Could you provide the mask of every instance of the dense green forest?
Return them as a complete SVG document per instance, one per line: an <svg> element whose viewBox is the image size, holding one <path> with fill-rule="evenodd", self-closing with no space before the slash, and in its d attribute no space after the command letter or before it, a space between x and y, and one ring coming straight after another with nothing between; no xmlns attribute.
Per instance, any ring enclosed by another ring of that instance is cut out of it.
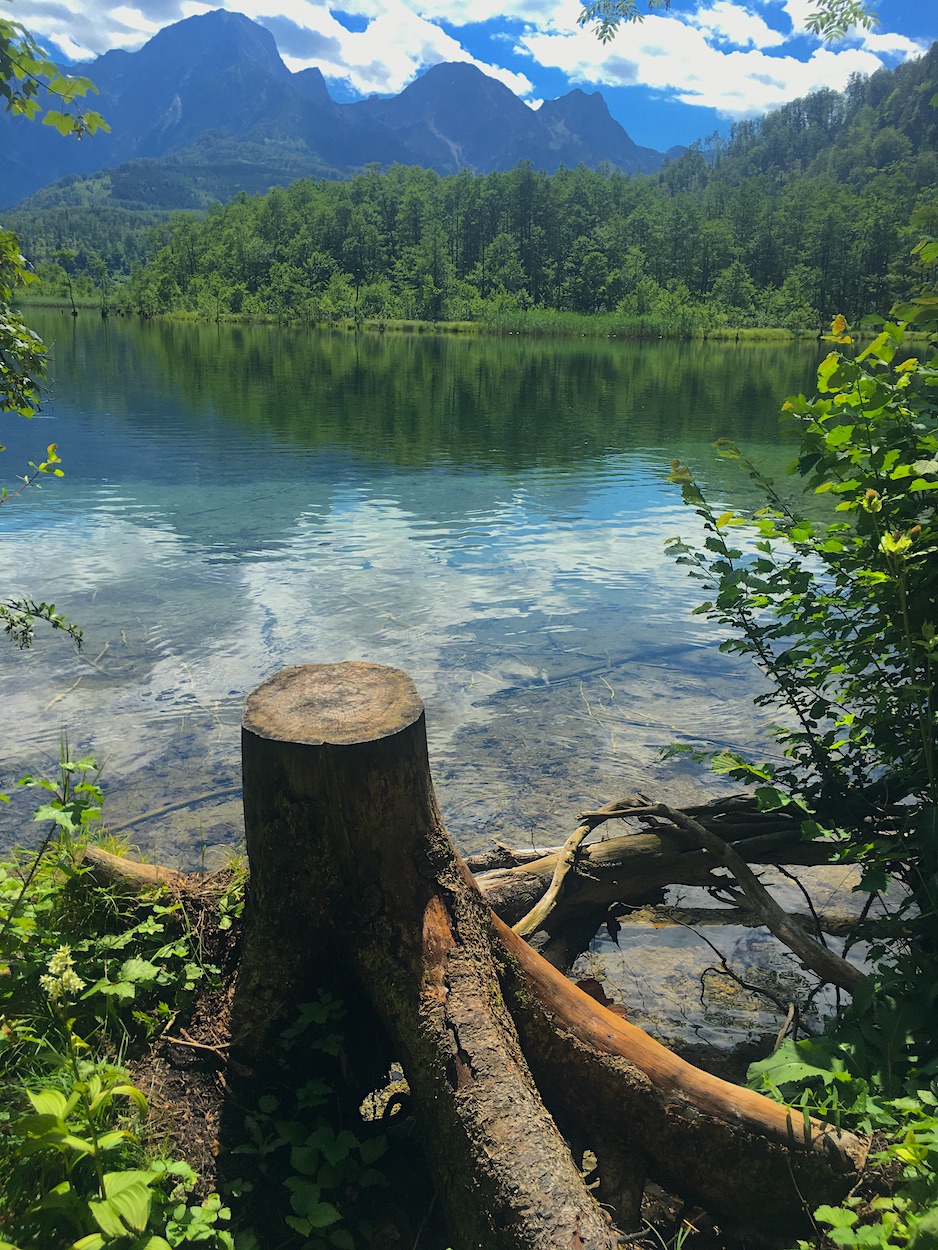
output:
<svg viewBox="0 0 938 1250"><path fill-rule="evenodd" d="M776 326L810 331L838 312L853 320L886 307L922 278L910 269L911 214L938 194L938 120L929 102L938 88L938 50L925 57L851 82L845 94L823 90L690 148L655 176L627 177L611 167L564 169L547 176L524 164L509 172L444 177L416 167L369 168L347 182L303 178L258 197L241 192L230 203L160 218L146 162L124 169L123 208L38 207L17 217L27 254L37 263L44 294L91 293L93 275L107 298L147 314L181 310L214 317L236 314L322 322L348 318L479 321L511 328L539 314L606 314L611 328L690 332L725 326ZM62 233L74 214L75 237Z"/></svg>

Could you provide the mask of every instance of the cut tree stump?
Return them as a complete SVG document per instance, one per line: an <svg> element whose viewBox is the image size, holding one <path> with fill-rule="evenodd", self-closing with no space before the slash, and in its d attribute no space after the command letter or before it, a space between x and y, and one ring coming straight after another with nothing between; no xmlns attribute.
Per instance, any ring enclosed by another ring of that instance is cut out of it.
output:
<svg viewBox="0 0 938 1250"><path fill-rule="evenodd" d="M357 663L290 668L260 686L246 699L242 736L246 838L251 874L245 938L232 1012L231 1056L243 1065L263 1067L280 1026L293 1020L298 1003L322 980L358 985L382 1021L407 1078L454 1243L460 1250L614 1250L637 1223L641 1179L647 1169L681 1195L701 1200L716 1218L751 1231L776 1232L805 1226L808 1206L844 1197L862 1164L866 1144L695 1069L572 985L493 915L445 833L430 779L423 707L411 680L398 670ZM598 1157L602 1198L618 1203L616 1229L591 1195L551 1112Z"/></svg>
<svg viewBox="0 0 938 1250"><path fill-rule="evenodd" d="M410 678L397 670L353 663L292 668L263 684L248 697L242 721L246 837L251 870L250 911L232 1014L232 1054L245 1063L262 1063L277 1027L295 1011L299 991L337 963L348 965L377 1009L395 1043L429 1147L427 1154L456 1245L497 1250L615 1250L622 1240L588 1190L554 1122L539 1097L502 996L491 946L490 913L445 835L430 781L423 708Z"/></svg>

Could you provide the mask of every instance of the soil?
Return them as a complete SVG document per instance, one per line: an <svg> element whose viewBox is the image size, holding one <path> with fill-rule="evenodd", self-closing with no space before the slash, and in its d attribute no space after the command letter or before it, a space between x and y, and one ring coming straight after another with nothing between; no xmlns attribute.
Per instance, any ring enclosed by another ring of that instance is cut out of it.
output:
<svg viewBox="0 0 938 1250"><path fill-rule="evenodd" d="M149 1145L160 1147L168 1155L186 1160L200 1177L194 1195L199 1198L220 1190L222 1182L218 1166L220 1121L227 1094L226 1076L230 1007L240 940L240 922L236 919L227 930L218 929L218 898L231 883L232 872L226 870L204 876L187 878L186 888L175 892L184 909L190 930L200 945L202 962L219 968L216 984L199 996L186 1015L174 1015L141 1058L129 1065L136 1085L146 1094L149 1105L148 1129Z"/></svg>

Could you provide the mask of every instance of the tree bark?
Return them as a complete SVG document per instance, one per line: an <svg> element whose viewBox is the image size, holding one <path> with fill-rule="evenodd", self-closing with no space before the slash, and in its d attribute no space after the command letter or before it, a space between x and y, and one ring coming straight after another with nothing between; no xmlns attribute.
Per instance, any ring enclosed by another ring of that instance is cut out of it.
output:
<svg viewBox="0 0 938 1250"><path fill-rule="evenodd" d="M427 1153L456 1245L487 1250L615 1250L622 1240L591 1196L532 1080L501 993L490 943L490 914L445 835L430 781L423 708L409 677L397 671L361 663L289 669L256 689L246 700L243 728L245 822L251 873L250 913L232 1013L232 1052L241 1062L262 1063L278 1026L317 976L347 965L376 1006L397 1047L428 1142Z"/></svg>
<svg viewBox="0 0 938 1250"><path fill-rule="evenodd" d="M636 832L583 846L564 884L564 891L543 926L552 933L583 914L601 913L613 904L640 897L668 885L727 885L713 874L721 862L707 850L689 849L686 841L675 834L664 832ZM493 869L478 874L476 880L488 903L506 923L513 925L534 907L554 877L560 852L551 853L514 867ZM756 835L734 844L739 855L749 863L818 865L830 862L830 848L822 843L796 840L784 832Z"/></svg>
<svg viewBox="0 0 938 1250"><path fill-rule="evenodd" d="M670 1190L698 1200L714 1216L742 1233L797 1232L815 1206L847 1191L866 1161L867 1141L805 1117L748 1089L730 1084L683 1061L644 1032L581 991L497 918L494 922L507 951L502 970L505 993L535 1078L546 1099L582 1127L601 1162L604 1141L632 1141L648 1158L648 1174Z"/></svg>
<svg viewBox="0 0 938 1250"><path fill-rule="evenodd" d="M725 1222L765 1230L764 1216L789 1229L804 1221L804 1203L838 1199L849 1187L862 1157L863 1143L814 1123L806 1131L802 1115L696 1070L573 986L492 915L444 831L429 776L423 707L405 674L371 665L341 664L288 669L255 690L246 700L243 729L245 823L251 872L250 909L232 1016L232 1055L247 1064L262 1064L278 1028L309 989L337 968L357 981L382 1018L407 1075L456 1245L497 1250L617 1247L621 1239L593 1200L540 1094L566 1123L577 1123L599 1160L604 1195L619 1194L622 1224L633 1225L644 1157L678 1192L694 1194Z"/></svg>

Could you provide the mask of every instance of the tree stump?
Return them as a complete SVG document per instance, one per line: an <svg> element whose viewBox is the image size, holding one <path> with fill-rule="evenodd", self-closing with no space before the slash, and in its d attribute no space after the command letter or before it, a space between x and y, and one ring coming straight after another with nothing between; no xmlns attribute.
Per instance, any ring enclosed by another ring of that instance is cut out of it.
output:
<svg viewBox="0 0 938 1250"><path fill-rule="evenodd" d="M243 1062L262 1063L276 1029L322 970L331 974L337 964L350 967L374 1004L396 1045L425 1134L433 1144L427 1155L458 1247L504 1250L615 1250L621 1239L589 1193L531 1077L501 992L490 943L491 915L445 835L430 780L423 706L409 677L396 670L355 662L288 669L256 689L247 699L242 723L246 839L251 868L250 911L232 1015L232 1051Z"/></svg>
<svg viewBox="0 0 938 1250"><path fill-rule="evenodd" d="M864 1144L691 1067L572 985L494 917L446 835L434 796L427 752L424 710L411 679L397 670L359 663L290 668L258 687L245 702L242 739L246 838L251 871L247 924L233 1008L231 1055L244 1064L262 1065L280 1026L290 1021L298 1003L323 981L360 987L380 1018L407 1076L439 1193L458 1250L615 1250L624 1240L591 1195L546 1103L597 1155L603 1199L618 1202L619 1230L636 1226L645 1162L679 1192L702 1198L714 1216L754 1231L764 1215L778 1230L804 1226L806 1205L838 1200L849 1189L863 1158Z"/></svg>

